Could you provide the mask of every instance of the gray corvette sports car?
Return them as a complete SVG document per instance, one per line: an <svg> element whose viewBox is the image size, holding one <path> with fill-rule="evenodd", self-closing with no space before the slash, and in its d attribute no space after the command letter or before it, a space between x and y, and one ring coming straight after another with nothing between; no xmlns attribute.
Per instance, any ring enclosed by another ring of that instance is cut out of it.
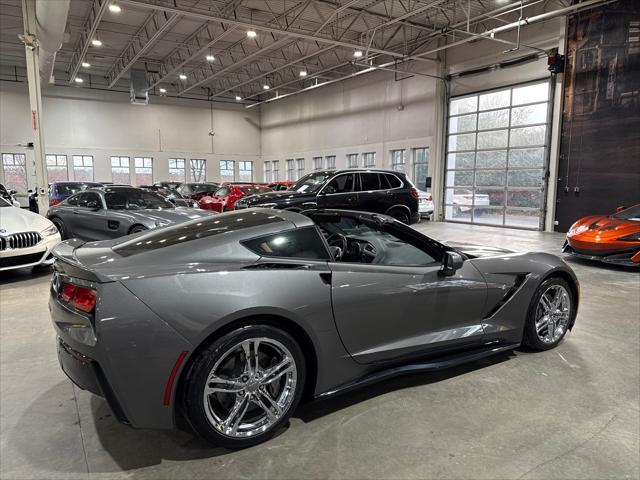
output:
<svg viewBox="0 0 640 480"><path fill-rule="evenodd" d="M312 210L300 213L267 209L245 209L108 241L87 243L75 238L56 246L50 305L61 367L75 384L105 398L118 419L137 428L173 428L183 421L206 440L231 448L244 447L267 439L285 424L303 397L324 397L396 375L453 366L525 345L538 351L555 347L575 322L580 288L574 272L558 257L544 253L507 253L503 250L446 246L387 216L352 211Z"/></svg>
<svg viewBox="0 0 640 480"><path fill-rule="evenodd" d="M129 186L107 186L87 189L68 198L48 210L47 216L57 227L63 239L76 237L88 241L106 240L159 227L214 215L215 213L194 208L178 207L154 192Z"/></svg>

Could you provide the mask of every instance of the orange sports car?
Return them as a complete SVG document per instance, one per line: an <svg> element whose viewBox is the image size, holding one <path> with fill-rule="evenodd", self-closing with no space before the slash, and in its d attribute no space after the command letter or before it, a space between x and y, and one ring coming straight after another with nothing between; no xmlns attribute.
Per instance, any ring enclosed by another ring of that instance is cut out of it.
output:
<svg viewBox="0 0 640 480"><path fill-rule="evenodd" d="M628 208L620 206L613 215L599 215L584 217L573 224L568 233L562 251L584 258L615 264L640 267L640 204Z"/></svg>

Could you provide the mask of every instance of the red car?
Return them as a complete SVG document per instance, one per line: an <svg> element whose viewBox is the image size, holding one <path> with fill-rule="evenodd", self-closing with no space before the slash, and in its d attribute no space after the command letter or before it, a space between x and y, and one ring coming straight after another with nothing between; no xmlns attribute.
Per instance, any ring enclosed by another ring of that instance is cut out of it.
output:
<svg viewBox="0 0 640 480"><path fill-rule="evenodd" d="M235 203L240 199L246 196L261 193L271 192L272 190L265 186L250 184L237 184L225 184L216 191L214 195L202 197L199 201L200 208L220 212L231 211L235 209Z"/></svg>
<svg viewBox="0 0 640 480"><path fill-rule="evenodd" d="M640 267L640 204L628 208L619 206L616 213L609 215L599 215L584 217L573 224L568 233L562 251L584 258L621 265Z"/></svg>

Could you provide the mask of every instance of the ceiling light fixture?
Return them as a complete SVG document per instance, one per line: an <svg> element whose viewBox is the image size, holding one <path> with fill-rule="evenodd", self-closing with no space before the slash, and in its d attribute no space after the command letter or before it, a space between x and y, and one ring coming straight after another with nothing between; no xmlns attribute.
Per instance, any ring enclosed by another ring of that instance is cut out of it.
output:
<svg viewBox="0 0 640 480"><path fill-rule="evenodd" d="M301 77L305 77L307 76L307 72L306 70L302 70L299 72L299 76Z"/></svg>
<svg viewBox="0 0 640 480"><path fill-rule="evenodd" d="M252 30L248 30L246 33L248 38L255 38L257 35L256 31Z"/></svg>
<svg viewBox="0 0 640 480"><path fill-rule="evenodd" d="M166 93L168 91L164 88L160 88L159 91L162 94Z"/></svg>
<svg viewBox="0 0 640 480"><path fill-rule="evenodd" d="M102 42L98 39L93 39L91 43L93 44L91 45L98 47L102 46Z"/></svg>
<svg viewBox="0 0 640 480"><path fill-rule="evenodd" d="M236 98L235 96L236 101L241 101L242 99L240 96L236 95Z"/></svg>
<svg viewBox="0 0 640 480"><path fill-rule="evenodd" d="M91 67L90 63L89 63L85 61L86 62L82 62L82 67L85 68L89 68Z"/></svg>
<svg viewBox="0 0 640 480"><path fill-rule="evenodd" d="M360 50L355 50L353 56L356 58L361 58L363 56L363 52Z"/></svg>
<svg viewBox="0 0 640 480"><path fill-rule="evenodd" d="M265 90L269 90L270 88L270 86L266 84L264 86L263 84L263 89Z"/></svg>
<svg viewBox="0 0 640 480"><path fill-rule="evenodd" d="M186 80L187 78L188 77L184 74L180 74L179 77L182 80Z"/></svg>
<svg viewBox="0 0 640 480"><path fill-rule="evenodd" d="M109 8L110 12L115 13L119 13L121 12L121 8L118 4L114 2L115 3L110 4L108 8Z"/></svg>
<svg viewBox="0 0 640 480"><path fill-rule="evenodd" d="M83 83L83 79L80 77L76 77L75 80L75 82L80 84Z"/></svg>
<svg viewBox="0 0 640 480"><path fill-rule="evenodd" d="M213 55L209 54L210 55L206 55L206 59L208 62L212 62L216 59L215 58Z"/></svg>

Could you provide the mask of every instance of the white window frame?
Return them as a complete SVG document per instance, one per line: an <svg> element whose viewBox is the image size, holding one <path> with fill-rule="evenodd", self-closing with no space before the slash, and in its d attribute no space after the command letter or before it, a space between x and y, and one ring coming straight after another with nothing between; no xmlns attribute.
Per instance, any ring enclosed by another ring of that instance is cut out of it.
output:
<svg viewBox="0 0 640 480"><path fill-rule="evenodd" d="M391 169L398 172L405 173L406 167L406 149L395 149L390 151L391 165Z"/></svg>
<svg viewBox="0 0 640 480"><path fill-rule="evenodd" d="M350 153L352 154L347 154L347 168L358 168L359 166L359 155L356 153Z"/></svg>
<svg viewBox="0 0 640 480"><path fill-rule="evenodd" d="M69 176L68 167L68 160L67 155L61 154L47 154L45 158L47 166L47 180L50 184L53 181L68 181ZM64 180L54 180L50 179L50 174L54 171L60 171L64 170ZM53 161L53 164L48 162Z"/></svg>
<svg viewBox="0 0 640 480"><path fill-rule="evenodd" d="M330 155L325 157L325 161L326 169L332 170L336 169L336 156L334 155Z"/></svg>
<svg viewBox="0 0 640 480"><path fill-rule="evenodd" d="M296 161L296 165L297 179L299 179L303 177L305 173L305 159L303 158L297 158Z"/></svg>
<svg viewBox="0 0 640 480"><path fill-rule="evenodd" d="M126 174L128 181L124 183L129 185L130 181L130 177L131 173L130 168L130 157L126 156L110 156L111 166L112 181L115 183L120 183L115 181L114 174L124 174L124 170L126 170ZM116 171L121 170L123 171Z"/></svg>
<svg viewBox="0 0 640 480"><path fill-rule="evenodd" d="M91 177L88 181L94 181L94 157L91 155L73 155L72 157L74 180L78 180L76 177L76 171L83 168L91 169Z"/></svg>
<svg viewBox="0 0 640 480"><path fill-rule="evenodd" d="M366 152L362 154L363 158L363 164L364 168L374 168L376 165L376 152Z"/></svg>
<svg viewBox="0 0 640 480"><path fill-rule="evenodd" d="M189 160L189 169L190 181L197 183L202 183L207 181L207 163L206 159L201 159L193 158ZM201 170L202 178L197 179L194 173L197 169ZM199 168L201 164L202 168Z"/></svg>
<svg viewBox="0 0 640 480"><path fill-rule="evenodd" d="M318 156L312 158L313 165L313 169L314 171L323 170L324 166L323 158L324 157Z"/></svg>
<svg viewBox="0 0 640 480"><path fill-rule="evenodd" d="M222 183L227 182L232 182L236 181L235 164L235 160L220 160L219 163L220 175L220 179ZM223 173L224 172L232 172L231 175Z"/></svg>
<svg viewBox="0 0 640 480"><path fill-rule="evenodd" d="M240 181L253 182L253 161L238 161L238 177ZM250 179L246 180L243 176L247 176L246 175L248 171L248 178Z"/></svg>
<svg viewBox="0 0 640 480"><path fill-rule="evenodd" d="M184 182L186 181L186 158L169 158L168 161L169 181ZM180 178L176 177L180 176Z"/></svg>
<svg viewBox="0 0 640 480"><path fill-rule="evenodd" d="M271 182L271 161L264 161L263 166L263 178L265 182Z"/></svg>
<svg viewBox="0 0 640 480"><path fill-rule="evenodd" d="M147 183L142 183L138 181L138 175L150 175L152 180L148 183L153 184L153 157L134 157L134 172L135 182L136 186L147 185ZM147 173L146 170L150 170L150 173ZM141 171L138 170L145 170Z"/></svg>
<svg viewBox="0 0 640 480"><path fill-rule="evenodd" d="M28 177L27 168L26 155L22 153L2 153L2 167L5 186L9 185L8 191L12 189L17 191L20 193L25 193L28 189ZM14 186L7 181L6 169L7 167L12 168L21 168L23 172L24 183L25 191L23 192L17 188L13 188ZM22 164L16 160L18 158L22 158ZM10 162L6 161L10 158Z"/></svg>
<svg viewBox="0 0 640 480"><path fill-rule="evenodd" d="M271 170L272 176L271 181L274 182L279 181L279 160L274 160L271 162L272 166Z"/></svg>
<svg viewBox="0 0 640 480"><path fill-rule="evenodd" d="M289 181L294 181L297 179L296 176L295 159L291 158L285 160L286 172L286 180Z"/></svg>

